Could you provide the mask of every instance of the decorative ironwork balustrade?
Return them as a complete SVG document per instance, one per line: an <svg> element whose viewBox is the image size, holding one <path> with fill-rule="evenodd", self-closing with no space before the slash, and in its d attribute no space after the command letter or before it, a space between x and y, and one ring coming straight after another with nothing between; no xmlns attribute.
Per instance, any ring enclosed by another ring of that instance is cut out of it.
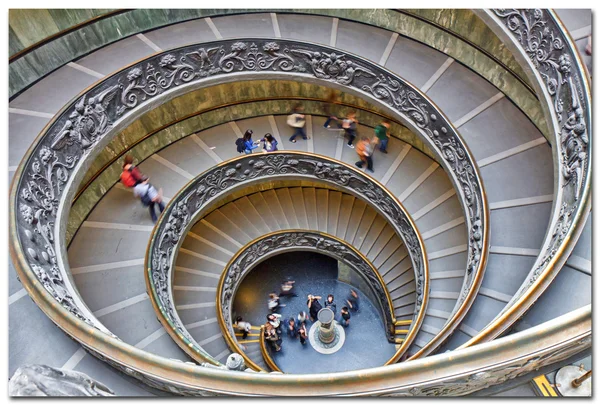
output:
<svg viewBox="0 0 600 405"><path fill-rule="evenodd" d="M493 339L504 332L526 312L541 295L561 269L574 247L583 229L587 215L591 207L592 118L591 96L589 79L576 47L565 28L552 10L532 9L494 9L476 11L506 44L525 69L539 96L545 99L543 105L550 130L554 135L552 144L555 172L555 193L553 210L544 242L530 272L517 292L497 317L463 347Z"/></svg>
<svg viewBox="0 0 600 405"><path fill-rule="evenodd" d="M230 261L224 269L217 287L217 317L226 341L232 350L245 357L244 353L234 339L235 333L233 326L233 304L236 293L243 280L252 270L256 265L272 256L292 251L314 251L331 257L349 266L361 276L375 297L376 303L380 310L388 339L390 343L394 343L394 329L395 321L393 303L384 280L370 261L358 250L344 241L332 235L317 231L295 230L290 229L270 233L254 240L245 245ZM400 355L396 354L394 358L399 358L408 347L408 343L399 349ZM259 369L248 357L245 362L255 369ZM416 321L419 314L415 311L412 321ZM418 237L418 233L415 228L412 233ZM408 334L415 336L416 330ZM417 253L413 250L411 254Z"/></svg>
<svg viewBox="0 0 600 405"><path fill-rule="evenodd" d="M400 357L410 346L423 320L428 299L429 285L428 265L423 241L409 215L395 197L384 187L361 171L346 164L320 155L289 151L264 154L244 155L211 168L192 180L171 199L153 231L146 258L146 272L148 291L160 321L183 350L195 357L217 363L191 336L179 318L172 295L171 283L178 249L190 229L213 205L229 194L258 183L284 179L307 180L326 183L343 189L368 203L384 217L401 238L409 254L415 276L415 306L410 331L396 357ZM345 261L367 278L380 302L391 302L384 283L375 270L361 256L355 249L350 249L333 237L315 232L291 233L268 235L246 249L242 249L225 270L218 291L218 314L233 336L231 317L231 305L237 284L251 268L254 261L273 250L284 249L285 244L290 244L296 249L313 245L325 253ZM394 342L394 320L393 309L390 304L382 306L389 341Z"/></svg>
<svg viewBox="0 0 600 405"><path fill-rule="evenodd" d="M467 270L457 304L442 331L428 346L433 350L447 338L472 304L482 279L488 252L489 218L483 186L474 160L464 143L446 117L425 95L398 76L367 60L320 45L287 40L262 39L226 40L183 47L154 55L100 81L59 112L31 147L16 172L11 194L11 242L15 267L26 279L43 284L54 300L79 319L105 332L110 333L84 304L71 280L63 241L71 198L80 180L93 159L118 131L154 105L201 86L250 77L297 77L302 80L312 80L353 92L386 107L409 127L419 134L439 158L456 188L465 213L469 240Z"/></svg>

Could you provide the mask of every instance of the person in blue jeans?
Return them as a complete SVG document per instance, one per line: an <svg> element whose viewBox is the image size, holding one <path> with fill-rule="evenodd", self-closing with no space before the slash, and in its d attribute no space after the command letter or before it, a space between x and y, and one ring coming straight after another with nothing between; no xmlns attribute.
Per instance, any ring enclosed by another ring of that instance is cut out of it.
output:
<svg viewBox="0 0 600 405"><path fill-rule="evenodd" d="M390 126L390 122L388 120L384 120L382 123L375 127L375 133L379 143L379 150L383 153L387 153L387 146L389 139L387 132Z"/></svg>
<svg viewBox="0 0 600 405"><path fill-rule="evenodd" d="M350 309L354 311L359 311L359 296L355 289L351 289L346 301Z"/></svg>
<svg viewBox="0 0 600 405"><path fill-rule="evenodd" d="M246 154L251 154L254 149L258 148L259 144L259 141L257 142L252 141L252 137L253 131L249 129L245 132L243 137L245 149L244 152Z"/></svg>
<svg viewBox="0 0 600 405"><path fill-rule="evenodd" d="M157 223L157 216L155 212L155 206L158 205L161 214L164 211L165 205L162 201L162 197L156 188L149 183L149 179L147 176L143 176L141 180L134 188L134 195L139 198L144 206L149 207L149 210L153 223Z"/></svg>
<svg viewBox="0 0 600 405"><path fill-rule="evenodd" d="M294 128L294 133L289 139L290 142L294 143L296 142L295 138L299 135L305 140L307 139L306 133L304 128L305 124L305 116L306 115L302 114L303 108L302 106L296 106L293 113L288 117L287 124Z"/></svg>
<svg viewBox="0 0 600 405"><path fill-rule="evenodd" d="M351 316L349 312L348 307L344 306L341 311L341 322L342 326L346 327L350 325L349 324Z"/></svg>

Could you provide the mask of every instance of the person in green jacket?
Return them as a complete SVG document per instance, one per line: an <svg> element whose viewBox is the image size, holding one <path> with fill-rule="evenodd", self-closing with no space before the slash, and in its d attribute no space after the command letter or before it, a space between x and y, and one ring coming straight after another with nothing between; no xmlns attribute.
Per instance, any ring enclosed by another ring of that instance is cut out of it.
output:
<svg viewBox="0 0 600 405"><path fill-rule="evenodd" d="M384 153L387 153L387 146L389 138L387 134L387 130L388 130L390 126L390 122L388 120L384 120L383 122L375 127L375 133L377 138L378 138L380 146L379 145L379 150Z"/></svg>

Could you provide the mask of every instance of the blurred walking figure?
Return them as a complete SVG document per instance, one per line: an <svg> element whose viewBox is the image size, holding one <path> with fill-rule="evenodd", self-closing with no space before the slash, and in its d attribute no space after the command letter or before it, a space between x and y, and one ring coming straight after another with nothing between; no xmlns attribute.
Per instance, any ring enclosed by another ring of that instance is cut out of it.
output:
<svg viewBox="0 0 600 405"><path fill-rule="evenodd" d="M292 338L294 339L298 337L298 331L293 317L290 317L287 321L287 325L286 330L288 337Z"/></svg>
<svg viewBox="0 0 600 405"><path fill-rule="evenodd" d="M285 307L285 305L280 304L280 300L279 296L275 293L274 292L269 294L268 307L271 312L277 311L276 310L280 307Z"/></svg>
<svg viewBox="0 0 600 405"><path fill-rule="evenodd" d="M142 203L145 207L149 207L150 214L153 222L156 223L157 219L157 216L155 212L155 205L158 205L161 214L164 210L165 206L162 200L162 190L157 190L153 185L149 184L149 179L147 176L143 176L141 180L134 188L134 195L140 198Z"/></svg>
<svg viewBox="0 0 600 405"><path fill-rule="evenodd" d="M310 295L309 293L308 298L307 305L309 309L310 318L314 323L314 321L317 317L318 312L322 309L322 304L318 301L323 297Z"/></svg>
<svg viewBox="0 0 600 405"><path fill-rule="evenodd" d="M300 342L303 346L306 342L307 338L307 332L306 325L305 323L301 323L298 329L298 333L300 341Z"/></svg>
<svg viewBox="0 0 600 405"><path fill-rule="evenodd" d="M354 311L358 311L359 309L359 297L357 292L353 289L351 289L346 301L350 309Z"/></svg>
<svg viewBox="0 0 600 405"><path fill-rule="evenodd" d="M302 115L303 108L301 105L297 105L294 109L294 112L288 116L287 121L288 125L294 128L294 133L288 140L294 143L297 141L295 139L299 134L305 141L307 138L304 127L306 122L304 113Z"/></svg>
<svg viewBox="0 0 600 405"><path fill-rule="evenodd" d="M124 160L123 169L120 178L121 183L128 188L132 188L136 186L142 180L143 176L137 167L133 165L134 158L130 155L126 155Z"/></svg>
<svg viewBox="0 0 600 405"><path fill-rule="evenodd" d="M324 128L330 128L330 124L332 120L338 121L338 119L335 115L334 107L338 103L339 99L335 91L331 90L328 95L325 106L325 111L328 117L324 124Z"/></svg>
<svg viewBox="0 0 600 405"><path fill-rule="evenodd" d="M271 152L276 151L279 149L277 147L278 143L276 139L269 133L267 133L261 141L263 142L263 151L266 152Z"/></svg>
<svg viewBox="0 0 600 405"><path fill-rule="evenodd" d="M356 150L360 160L354 164L358 167L362 168L365 162L367 165L367 170L373 173L373 160L372 156L373 152L373 145L370 140L366 137L362 137L357 144Z"/></svg>
<svg viewBox="0 0 600 405"><path fill-rule="evenodd" d="M341 316L342 320L341 324L345 327L349 326L349 324L351 316L347 307L345 306L344 306L341 311Z"/></svg>
<svg viewBox="0 0 600 405"><path fill-rule="evenodd" d="M351 148L354 148L353 142L356 137L357 133L357 128L358 122L356 118L356 112L349 112L345 118L342 123L342 127L345 131L346 135L348 135L349 140L347 145Z"/></svg>
<svg viewBox="0 0 600 405"><path fill-rule="evenodd" d="M379 145L379 150L383 153L387 153L387 147L389 139L387 132L390 126L390 122L388 120L384 120L382 123L375 127L375 134L378 139Z"/></svg>
<svg viewBox="0 0 600 405"><path fill-rule="evenodd" d="M292 291L294 286L295 281L291 280L288 280L281 284L281 290L279 296L288 296L297 297L297 294Z"/></svg>
<svg viewBox="0 0 600 405"><path fill-rule="evenodd" d="M245 322L241 316L236 317L236 322L235 327L240 331L243 333L242 339L246 339L250 331L252 326L249 322Z"/></svg>
<svg viewBox="0 0 600 405"><path fill-rule="evenodd" d="M325 307L331 309L335 315L337 307L337 306L335 302L334 301L334 295L330 294L329 294L327 298L325 303Z"/></svg>
<svg viewBox="0 0 600 405"><path fill-rule="evenodd" d="M305 324L308 318L308 314L306 312L302 311L298 314L297 318L299 324Z"/></svg>

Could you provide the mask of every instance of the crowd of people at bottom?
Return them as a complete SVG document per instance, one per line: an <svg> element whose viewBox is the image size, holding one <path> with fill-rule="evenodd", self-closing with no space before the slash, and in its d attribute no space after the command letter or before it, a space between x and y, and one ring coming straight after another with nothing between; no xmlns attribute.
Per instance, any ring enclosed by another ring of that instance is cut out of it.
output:
<svg viewBox="0 0 600 405"><path fill-rule="evenodd" d="M282 347L284 330L287 338L293 340L298 339L302 345L305 345L308 338L308 332L307 323L317 321L317 316L319 312L323 307L320 301L323 297L316 295L308 294L307 299L307 304L308 314L304 311L300 311L295 318L293 314L288 319L283 319L282 315L278 313L279 309L286 306L286 304L281 303L281 297L298 297L293 290L295 281L291 280L282 282L279 294L273 292L269 294L267 305L270 313L266 317L266 322L264 326L266 342L270 345L271 349L277 352L281 351ZM338 317L337 310L337 305L333 294L329 294L324 302L324 307L330 309L339 320L340 324L345 327L350 326L351 312L359 312L359 296L357 290L351 289L347 297ZM252 326L249 322L243 320L242 316L238 316L234 326L237 330L242 332L242 339L246 339Z"/></svg>

